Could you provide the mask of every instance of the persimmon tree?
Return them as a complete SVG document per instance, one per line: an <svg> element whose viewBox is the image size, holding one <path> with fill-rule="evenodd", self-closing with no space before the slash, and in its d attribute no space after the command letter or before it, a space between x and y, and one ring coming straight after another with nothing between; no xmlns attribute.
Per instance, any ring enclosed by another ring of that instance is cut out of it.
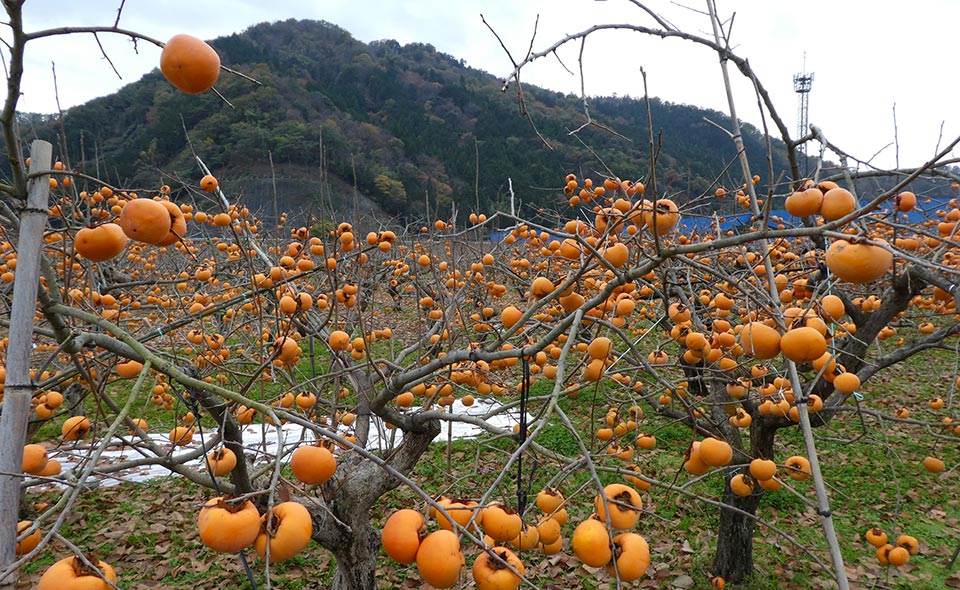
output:
<svg viewBox="0 0 960 590"><path fill-rule="evenodd" d="M788 485L819 510L839 587L847 584L811 430L851 411L883 413L854 397L862 381L911 356L942 345L960 329L955 319L956 203L940 203L940 223L903 218L917 204L909 184L924 174L952 178L941 155L879 194L858 196L853 178L793 177L784 183L764 182L741 161L742 178L707 198L729 194L749 215L739 234L724 229L720 213L694 231L682 230L704 199L672 200L656 192L656 157L647 171L616 171L558 179L555 217L528 220L501 213L424 221L420 232L388 227L373 219L262 218L237 202L228 178L214 178L198 153L196 179L144 188L116 187L84 171L84 164L34 142L28 167L15 120L18 92L10 91L1 120L11 173L0 206L4 278L25 310L11 315L2 416L8 446L0 456L0 498L13 503L0 516L0 580L10 587L20 566L57 542L74 552L44 574L39 587L66 587L68 577L93 576L112 588L124 571L112 572L109 556L87 556L59 531L88 480L147 465L161 466L211 491L197 518L203 550L240 555L253 582L270 579L271 567L315 540L336 556L334 588L375 589L380 546L435 587L452 587L471 575L478 588L517 587L524 579L524 552L568 550L620 586L642 577L654 556L642 535L643 493L680 496L721 510L713 572L722 583L740 581L753 571L752 544L760 497ZM414 469L437 436L456 423L508 442L491 482L453 499L418 482ZM165 76L187 93L209 88L220 60L190 39L185 53L160 62ZM791 152L796 147L746 62L731 53L719 31L713 41L675 30L654 16L654 27L615 26L699 43L732 62L752 81ZM642 452L657 442L649 434L662 422L689 427L689 445L676 450L676 473L663 477L645 470ZM6 2L13 38L7 87L18 89L25 43L56 34L109 33L148 38L113 27L23 33L18 3ZM402 485L422 501L390 516L381 531L370 518L382 497ZM50 482L66 486L59 502L39 512L15 505L22 491ZM916 552L916 539L898 539L898 547L880 542L880 561L897 565ZM776 433L799 427L806 443L786 457L775 456ZM26 433L53 420L61 434L50 447L27 445ZM571 397L601 416L600 427L571 418L562 401ZM568 432L577 450L559 451L546 443L544 433L557 426ZM716 481L716 495L695 495L674 476ZM122 443L138 452L137 459L104 461L106 448ZM903 345L873 353L872 346L898 329ZM530 464L539 464L544 491L531 488ZM515 83L521 69L560 45L515 62ZM772 203L785 198L790 217L773 218ZM244 430L256 426L261 445L244 439ZM731 112L731 142L740 136L735 112ZM491 228L504 228L503 240L487 240ZM931 456L928 470L943 470L943 461ZM160 424L140 418L150 406ZM27 329L15 336L14 325L25 317ZM596 26L559 44L603 30ZM901 416L920 430L934 426ZM49 203L27 203L31 191ZM21 523L18 507L34 518ZM27 286L38 288L34 306Z"/></svg>
<svg viewBox="0 0 960 590"><path fill-rule="evenodd" d="M801 424L807 455L786 466L793 479L813 478L816 485L816 508L824 527L838 586L848 587L831 515L810 428L825 425L845 407L863 381L910 356L939 346L957 333L955 269L947 262L956 225L955 199L935 213L945 221L922 220L906 223L918 200L907 188L924 174L942 178L955 189L958 185L948 156L960 138L955 139L918 169L887 171L869 168L863 177L890 176L890 189L861 201L855 193L858 174L846 168L850 155L831 144L814 125L807 136L794 139L748 61L731 50L732 21L719 18L714 0L705 1L712 39L680 30L645 5L634 1L638 18L650 21L650 26L632 23L596 24L535 51L533 42L522 60L512 59L514 68L503 87L515 82L521 109L524 103L519 76L522 69L570 44L579 45L581 61L586 37L609 30L623 30L663 39L677 39L699 45L719 56L730 114L729 134L739 153L738 163L745 181L735 189L737 203L751 215L745 235L723 237L718 224L688 252L653 238L655 252L669 251L671 262L682 262L682 271L663 275L662 294L665 306L676 295L671 335L684 352L677 362L695 385L698 400L710 399L710 407L659 408L659 412L686 421L695 431L710 423L709 433L733 445L734 456L751 461L750 473L727 470L713 570L721 581L738 581L753 573L752 542L756 511L761 493L781 487L775 480L756 477L753 466L773 458L776 431ZM771 120L786 147L792 175L781 186L770 182L764 199L759 194L759 176L752 173L746 157L728 67L731 62L754 89L764 122ZM730 287L751 301L741 318L736 347L756 360L783 360L771 382L767 365L755 364L748 375L738 375L743 363L727 360L710 333L712 318L725 317ZM917 337L874 359L867 354L873 344L896 333L895 327L931 289L925 306L943 307L941 321L921 321ZM811 141L821 142L820 156L834 152L844 166L841 175L822 180L820 168L813 179L801 177L798 146ZM655 213L661 210L655 189L656 151L651 127L649 186L655 190L648 198ZM589 188L569 183L571 207L596 200ZM714 465L696 461L698 442L692 443L683 466L694 475ZM633 202L619 214L606 203L593 206L598 220L630 214ZM783 188L789 220L771 216L772 206ZM944 469L939 459L928 456L923 465L936 474ZM571 134L595 124L583 95L585 122ZM722 275L721 305L709 283ZM742 270L731 274L716 272L724 262ZM879 544L878 557L884 564L889 545ZM698 253L718 254L734 243L743 244L716 258ZM749 396L758 379L763 384L756 400ZM663 209L672 228L675 205ZM721 185L714 194L719 200L728 193ZM845 314L850 321L830 327ZM686 345L687 333L694 333L693 345ZM689 244L691 238L680 236L680 244ZM749 441L740 433L749 427ZM836 184L841 179L850 190Z"/></svg>

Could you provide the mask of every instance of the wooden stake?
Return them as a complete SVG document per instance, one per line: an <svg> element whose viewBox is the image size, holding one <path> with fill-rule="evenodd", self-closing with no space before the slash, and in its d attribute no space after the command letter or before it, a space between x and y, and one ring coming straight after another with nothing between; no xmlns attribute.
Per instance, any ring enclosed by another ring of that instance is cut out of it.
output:
<svg viewBox="0 0 960 590"><path fill-rule="evenodd" d="M40 259L43 246L43 235L47 217L49 189L49 175L43 175L29 181L26 208L22 211L17 245L18 257L11 312L6 375L0 429L4 434L0 439L0 590L12 589L15 585L16 571L6 571L15 558L15 543L20 497L23 447L25 443L33 389L29 372L33 340L33 329L40 273ZM31 172L51 169L52 145L46 141L36 140L31 144Z"/></svg>

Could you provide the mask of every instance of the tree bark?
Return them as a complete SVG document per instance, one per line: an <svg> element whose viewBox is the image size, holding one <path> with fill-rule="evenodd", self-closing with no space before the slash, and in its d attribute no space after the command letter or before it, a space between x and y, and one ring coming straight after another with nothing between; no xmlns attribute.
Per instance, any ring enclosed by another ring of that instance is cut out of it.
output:
<svg viewBox="0 0 960 590"><path fill-rule="evenodd" d="M371 525L369 519L369 513L364 513L361 518L351 520L352 534L347 537L348 543L340 546L332 551L336 559L336 563L332 587L335 590L377 590L376 571L377 559L380 546L380 535Z"/></svg>
<svg viewBox="0 0 960 590"><path fill-rule="evenodd" d="M729 485L729 479L738 472L730 472L726 480L726 485L722 499L725 505L732 506L748 513L744 514L727 508L721 508L717 546L713 566L713 574L722 577L729 583L738 583L750 577L754 570L753 553L753 539L755 524L754 516L762 493L757 492L746 497L740 497L733 493Z"/></svg>

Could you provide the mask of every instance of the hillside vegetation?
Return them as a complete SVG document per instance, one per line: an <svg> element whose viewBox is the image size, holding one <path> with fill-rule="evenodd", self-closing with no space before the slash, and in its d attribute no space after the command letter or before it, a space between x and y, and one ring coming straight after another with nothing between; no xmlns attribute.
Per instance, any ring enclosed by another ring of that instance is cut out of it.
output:
<svg viewBox="0 0 960 590"><path fill-rule="evenodd" d="M222 76L217 88L234 108L210 92L198 97L178 93L155 71L116 93L66 111L64 122L68 152L75 167L102 174L120 184L154 187L162 182L177 183L170 173L189 179L196 175L184 128L199 155L219 175L231 179L226 187L269 216L275 185L281 209L326 211L334 202L352 213L354 185L386 214L420 218L428 202L432 213L503 207L508 203L508 177L529 215L562 204L558 189L566 172L605 171L600 160L623 178L647 178L650 169L646 103L641 98L593 97L590 111L597 121L617 131L622 137L592 126L575 137L568 133L585 122L580 98L524 85L525 106L552 150L544 145L518 107L515 91L501 92L502 80L419 42L403 46L392 40L363 43L332 23L291 20L258 26L212 42L226 65L254 77L261 85L230 75ZM724 114L652 98L649 102L655 135L661 143L657 171L658 189L681 202L713 190L717 179L730 187L740 167L732 166L729 178L723 174L736 155L727 134L704 121L705 117L722 124ZM745 138L754 170L767 170L761 134L749 126ZM54 140L61 127L34 116L33 132ZM783 144L775 141L774 171L786 170ZM624 92L642 92L639 83Z"/></svg>

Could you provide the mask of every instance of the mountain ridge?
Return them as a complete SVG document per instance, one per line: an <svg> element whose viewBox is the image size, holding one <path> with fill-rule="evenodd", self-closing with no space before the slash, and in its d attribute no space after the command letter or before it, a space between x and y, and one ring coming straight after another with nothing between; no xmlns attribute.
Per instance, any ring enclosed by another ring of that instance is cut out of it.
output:
<svg viewBox="0 0 960 590"><path fill-rule="evenodd" d="M646 179L649 167L648 103L659 148L657 181L660 193L682 202L711 192L716 184L739 186L736 152L727 134L704 120L727 121L722 113L652 98L648 102L628 97L590 97L591 117L617 134L589 126L574 137L568 133L585 122L580 98L529 85L522 86L529 120L521 113L515 97L501 93L502 81L426 44L382 40L363 44L340 27L324 21L291 20L260 24L212 41L224 64L260 81L258 85L225 72L216 86L224 100L211 93L191 97L174 90L156 70L115 93L66 110L62 124L74 169L97 171L116 184L151 187L190 181L199 174L186 138L231 194L242 194L256 207L269 212L278 198L282 210L338 211L336 204L375 206L383 217L418 218L449 214L450 209L491 211L509 203L508 178L530 213L563 208L566 199L560 190L567 172L603 176L608 168L622 178ZM744 137L754 170L768 171L762 134L745 124ZM784 145L774 138L773 163L775 177L787 170ZM59 133L60 125L34 120L35 134L51 138ZM282 194L273 195L276 176L292 179ZM536 134L541 133L554 149L549 149Z"/></svg>

